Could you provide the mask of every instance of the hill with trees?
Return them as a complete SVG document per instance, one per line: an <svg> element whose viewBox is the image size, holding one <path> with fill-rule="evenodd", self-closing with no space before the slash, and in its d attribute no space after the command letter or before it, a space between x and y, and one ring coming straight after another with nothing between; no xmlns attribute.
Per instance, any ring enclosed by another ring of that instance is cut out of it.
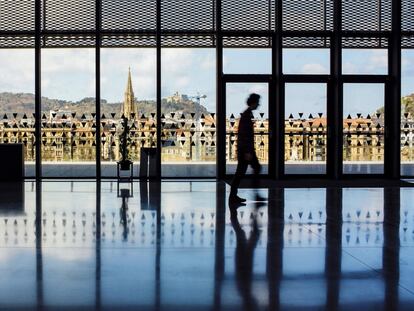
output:
<svg viewBox="0 0 414 311"><path fill-rule="evenodd" d="M18 93L4 92L0 94L0 115L6 114L17 113L21 115L25 114L29 116L33 114L35 109L35 95L30 93ZM42 113L48 113L52 110L59 111L66 111L75 112L78 114L90 113L95 112L95 98L91 97L84 98L77 102L55 99L51 99L46 97L42 97L41 109ZM172 112L192 113L196 112L200 114L209 112L204 106L190 100L177 102L168 102L165 98L162 101L162 113L166 114ZM156 102L153 100L136 100L137 109L139 114L147 115L156 112ZM122 109L122 102L110 103L103 99L101 101L101 113L106 115L108 119L111 113L119 114Z"/></svg>

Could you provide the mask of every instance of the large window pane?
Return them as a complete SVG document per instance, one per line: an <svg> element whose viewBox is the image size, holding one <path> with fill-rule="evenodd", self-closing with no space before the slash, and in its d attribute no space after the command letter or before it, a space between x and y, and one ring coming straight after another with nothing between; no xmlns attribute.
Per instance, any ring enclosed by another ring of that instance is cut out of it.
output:
<svg viewBox="0 0 414 311"><path fill-rule="evenodd" d="M272 70L271 59L272 56L271 49L265 48L261 49L235 48L224 48L223 51L223 72L227 74L271 74Z"/></svg>
<svg viewBox="0 0 414 311"><path fill-rule="evenodd" d="M95 131L96 127L95 102L95 51L91 49L79 49L42 49L42 93L41 112L42 132L41 136L42 150L42 174L46 177L95 176L96 172L96 155Z"/></svg>
<svg viewBox="0 0 414 311"><path fill-rule="evenodd" d="M162 176L171 177L181 176L206 177L216 177L216 92L215 49L170 49L164 48L162 52L162 105L161 109L162 147Z"/></svg>
<svg viewBox="0 0 414 311"><path fill-rule="evenodd" d="M0 52L0 66L1 70L0 79L0 143L23 143L25 166L25 177L32 177L35 175L34 164L35 159L34 120L35 103L34 92L34 49L2 49Z"/></svg>
<svg viewBox="0 0 414 311"><path fill-rule="evenodd" d="M386 75L388 71L388 55L387 50L383 49L343 49L342 62L342 70L344 74L381 74Z"/></svg>
<svg viewBox="0 0 414 311"><path fill-rule="evenodd" d="M122 117L126 117L129 129L129 140L127 146L127 158L133 162L133 176L139 176L140 168L141 153L146 151L142 148L156 148L156 50L148 48L132 49L107 48L101 50L101 68L102 72L101 83L101 150L102 176L117 176L117 169L116 162L122 160L121 139L123 131L123 121Z"/></svg>
<svg viewBox="0 0 414 311"><path fill-rule="evenodd" d="M384 170L384 84L344 84L343 133L343 172L354 174L382 174Z"/></svg>
<svg viewBox="0 0 414 311"><path fill-rule="evenodd" d="M301 83L287 83L285 89L285 166L285 174L322 174L326 173L327 148L327 89L326 84L316 83L307 84Z"/></svg>
<svg viewBox="0 0 414 311"><path fill-rule="evenodd" d="M329 74L330 70L330 60L329 56L330 54L328 49L292 49L285 48L283 51L283 74Z"/></svg>
<svg viewBox="0 0 414 311"><path fill-rule="evenodd" d="M235 174L237 163L237 150L238 128L241 113L247 108L246 102L249 94L256 93L261 96L259 108L253 112L254 116L254 141L256 154L262 166L262 174L266 174L268 170L269 151L268 110L269 105L268 96L269 89L267 83L227 83L226 88L226 174Z"/></svg>
<svg viewBox="0 0 414 311"><path fill-rule="evenodd" d="M402 89L401 110L401 175L410 176L414 176L414 108L414 51L410 50L402 50L402 76L401 85Z"/></svg>

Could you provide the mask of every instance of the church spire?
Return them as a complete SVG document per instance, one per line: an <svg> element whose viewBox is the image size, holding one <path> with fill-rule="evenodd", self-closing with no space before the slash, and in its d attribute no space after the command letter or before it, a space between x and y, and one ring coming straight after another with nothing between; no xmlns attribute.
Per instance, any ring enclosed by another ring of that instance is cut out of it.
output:
<svg viewBox="0 0 414 311"><path fill-rule="evenodd" d="M130 119L132 117L131 114L137 114L134 94L132 86L131 70L129 66L128 71L128 75L127 84L124 96L124 101L123 108L122 112L126 118Z"/></svg>
<svg viewBox="0 0 414 311"><path fill-rule="evenodd" d="M127 82L126 93L128 93L133 94L132 81L131 74L131 70L129 66L128 71L128 78Z"/></svg>

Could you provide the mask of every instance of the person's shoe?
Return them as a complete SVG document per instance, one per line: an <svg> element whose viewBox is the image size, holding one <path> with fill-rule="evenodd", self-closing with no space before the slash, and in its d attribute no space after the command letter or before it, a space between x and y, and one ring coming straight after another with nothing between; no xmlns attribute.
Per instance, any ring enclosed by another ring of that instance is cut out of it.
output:
<svg viewBox="0 0 414 311"><path fill-rule="evenodd" d="M246 199L242 198L238 197L240 196L235 195L231 195L229 198L229 202L234 203L242 203L246 202Z"/></svg>
<svg viewBox="0 0 414 311"><path fill-rule="evenodd" d="M258 194L256 194L255 199L255 201L259 202L263 202L268 200L267 199L263 197Z"/></svg>

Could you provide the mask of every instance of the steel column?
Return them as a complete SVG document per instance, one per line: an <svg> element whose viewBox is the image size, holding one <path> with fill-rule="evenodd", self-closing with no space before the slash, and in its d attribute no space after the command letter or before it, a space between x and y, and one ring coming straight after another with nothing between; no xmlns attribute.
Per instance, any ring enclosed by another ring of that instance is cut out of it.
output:
<svg viewBox="0 0 414 311"><path fill-rule="evenodd" d="M42 145L41 136L41 39L41 24L42 4L41 0L36 0L35 5L35 70L35 174L36 180L40 180L42 176L41 163L41 149Z"/></svg>
<svg viewBox="0 0 414 311"><path fill-rule="evenodd" d="M270 131L269 158L273 159L269 164L269 170L270 176L279 179L284 175L284 155L285 151L284 134L285 113L284 90L282 78L283 78L282 57L282 36L281 34L283 25L282 20L282 0L278 0L275 7L277 19L276 29L272 37L272 82L269 88L274 95L269 97L270 104L269 111ZM270 164L274 161L274 165Z"/></svg>
<svg viewBox="0 0 414 311"><path fill-rule="evenodd" d="M341 0L334 0L334 28L333 37L331 37L330 62L331 72L330 82L328 85L328 95L327 116L328 120L327 137L328 144L327 151L328 156L327 161L327 173L328 177L336 179L340 178L342 175L342 163L343 159L342 152L343 130L342 126L343 104L343 90L341 78L342 68L342 39L341 35L342 29L342 4Z"/></svg>
<svg viewBox="0 0 414 311"><path fill-rule="evenodd" d="M392 28L391 35L389 39L388 58L388 72L389 76L386 88L385 119L385 138L384 171L387 178L396 179L400 178L401 143L400 137L401 125L401 0L394 0L392 8Z"/></svg>
<svg viewBox="0 0 414 311"><path fill-rule="evenodd" d="M95 50L95 106L96 118L95 116L96 128L95 132L96 154L96 176L99 180L101 177L101 115L101 65L101 56L100 52L101 44L101 18L102 14L101 5L101 0L96 0L96 17Z"/></svg>
<svg viewBox="0 0 414 311"><path fill-rule="evenodd" d="M222 4L221 0L217 0L216 21L217 32L216 51L216 96L217 100L216 113L216 143L217 179L224 179L226 172L226 114L225 90L223 87L223 38L221 30L221 10Z"/></svg>
<svg viewBox="0 0 414 311"><path fill-rule="evenodd" d="M156 142L157 151L156 156L156 179L160 180L162 175L161 170L161 154L162 150L161 133L161 105L162 101L161 84L161 78L162 80L161 71L161 0L157 0L156 5L157 14L156 17L156 130L157 139Z"/></svg>

